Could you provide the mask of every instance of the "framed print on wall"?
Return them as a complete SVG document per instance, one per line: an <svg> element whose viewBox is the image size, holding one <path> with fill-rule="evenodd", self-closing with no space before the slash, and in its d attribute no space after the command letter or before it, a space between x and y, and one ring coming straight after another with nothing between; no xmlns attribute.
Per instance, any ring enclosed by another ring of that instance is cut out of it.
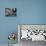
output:
<svg viewBox="0 0 46 46"><path fill-rule="evenodd" d="M17 8L5 8L5 16L16 16L17 14Z"/></svg>
<svg viewBox="0 0 46 46"><path fill-rule="evenodd" d="M18 28L19 32L18 32L20 37L18 38L20 39L19 42L22 40L26 40L37 41L46 41L46 25L44 24L39 25L41 24L34 24L36 25L32 24L21 24L17 26L19 27Z"/></svg>

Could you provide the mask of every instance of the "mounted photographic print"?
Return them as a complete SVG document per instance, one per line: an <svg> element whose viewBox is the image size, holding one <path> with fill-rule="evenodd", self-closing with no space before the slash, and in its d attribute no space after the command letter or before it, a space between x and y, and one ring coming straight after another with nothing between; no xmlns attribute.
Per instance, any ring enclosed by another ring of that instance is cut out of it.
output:
<svg viewBox="0 0 46 46"><path fill-rule="evenodd" d="M38 41L46 41L46 25L34 25L28 24L30 25L25 24L21 25L22 24L18 25L18 28L19 32L17 33L20 33L20 37L19 38L21 42L21 40L25 40ZM21 29L20 30L20 28L21 28Z"/></svg>
<svg viewBox="0 0 46 46"><path fill-rule="evenodd" d="M16 16L17 14L17 9L15 8L5 8L5 16Z"/></svg>

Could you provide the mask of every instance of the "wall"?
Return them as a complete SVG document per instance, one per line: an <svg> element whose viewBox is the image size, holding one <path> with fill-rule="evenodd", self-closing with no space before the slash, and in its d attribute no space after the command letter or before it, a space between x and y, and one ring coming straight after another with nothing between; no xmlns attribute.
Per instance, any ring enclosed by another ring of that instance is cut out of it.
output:
<svg viewBox="0 0 46 46"><path fill-rule="evenodd" d="M3 43L3 44L8 43L8 41L7 37L9 33L9 32L13 31L11 32L17 32L18 31L17 28L17 24L46 24L46 0L0 0L0 44ZM5 11L4 13L6 7L7 8L13 8L11 7L17 8L17 16L15 17L5 17ZM17 43L17 40L16 41Z"/></svg>

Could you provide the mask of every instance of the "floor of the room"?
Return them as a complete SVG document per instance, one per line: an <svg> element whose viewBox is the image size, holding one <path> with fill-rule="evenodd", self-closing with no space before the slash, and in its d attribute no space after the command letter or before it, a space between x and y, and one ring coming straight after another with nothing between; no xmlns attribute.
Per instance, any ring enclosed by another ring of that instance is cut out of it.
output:
<svg viewBox="0 0 46 46"><path fill-rule="evenodd" d="M0 46L7 46L9 45L7 44L0 44ZM9 46L20 46L17 44L11 45L11 43Z"/></svg>
<svg viewBox="0 0 46 46"><path fill-rule="evenodd" d="M21 40L19 44L9 45L12 46L46 46L46 41L34 41L32 42L31 40L25 41L26 40ZM0 46L8 46L8 44L0 44Z"/></svg>
<svg viewBox="0 0 46 46"><path fill-rule="evenodd" d="M44 41L35 41L27 40L29 41L21 40L20 42L20 46L46 46L46 42Z"/></svg>

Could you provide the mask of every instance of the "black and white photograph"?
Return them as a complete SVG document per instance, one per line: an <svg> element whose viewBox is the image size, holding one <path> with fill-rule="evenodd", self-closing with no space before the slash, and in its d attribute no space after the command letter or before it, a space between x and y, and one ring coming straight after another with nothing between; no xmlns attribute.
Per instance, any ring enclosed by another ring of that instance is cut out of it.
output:
<svg viewBox="0 0 46 46"><path fill-rule="evenodd" d="M39 44L45 42L46 42L46 25L37 25L25 24L21 24L19 25L18 26L18 32L19 30L18 34L19 33L18 37L19 37L20 46L30 46L33 44L33 45L36 44L36 46L39 42ZM28 44L29 45L27 45L27 44Z"/></svg>
<svg viewBox="0 0 46 46"><path fill-rule="evenodd" d="M16 16L17 14L17 9L15 8L5 8L5 16Z"/></svg>

